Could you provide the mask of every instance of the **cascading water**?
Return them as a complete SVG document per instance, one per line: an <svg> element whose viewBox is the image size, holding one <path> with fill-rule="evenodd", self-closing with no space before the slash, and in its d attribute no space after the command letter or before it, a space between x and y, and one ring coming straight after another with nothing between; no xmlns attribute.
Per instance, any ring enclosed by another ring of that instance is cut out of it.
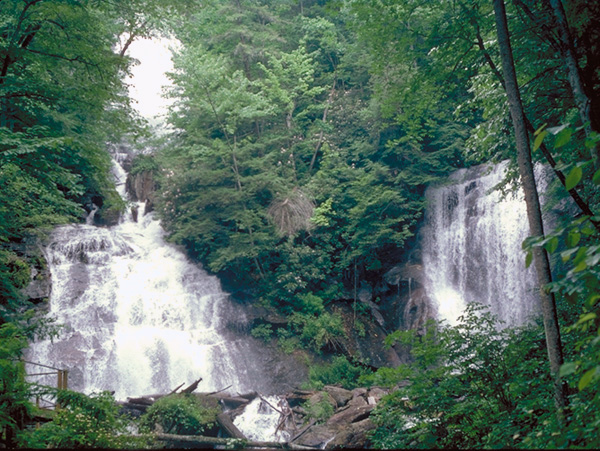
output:
<svg viewBox="0 0 600 451"><path fill-rule="evenodd" d="M451 180L455 182L448 186L429 188L426 195L428 202L423 232L423 263L425 274L425 288L437 311L438 319L444 319L450 324L456 324L458 318L468 303L477 302L490 306L491 311L508 326L523 324L539 311L533 267L525 269L525 255L520 244L530 234L522 192L502 198L501 193L493 188L502 181L508 163L504 161L486 174L487 166L459 170L452 174ZM543 168L535 168L538 185L543 182Z"/></svg>
<svg viewBox="0 0 600 451"><path fill-rule="evenodd" d="M290 440L290 434L281 423L282 419L282 412L289 411L289 406L286 400L277 396L271 396L267 397L257 397L245 408L243 413L235 418L234 423L237 428L249 439L261 442L270 441L284 442Z"/></svg>
<svg viewBox="0 0 600 451"><path fill-rule="evenodd" d="M135 222L130 213L116 227L102 228L91 225L68 225L56 229L45 252L51 270L53 285L49 312L64 328L58 340L33 343L28 360L69 370L69 388L88 393L103 390L113 390L117 399L153 393L167 393L182 383L191 383L201 377L200 391L220 390L230 386L230 391L240 393L252 390L268 390L269 378L255 365L261 358L246 340L234 337L227 329L226 318L232 316L233 307L218 280L187 260L180 250L164 241L162 227L149 213ZM125 172L115 161L114 171L119 192L124 196ZM235 311L236 322L244 322L243 313ZM143 205L138 205L138 211L144 212Z"/></svg>

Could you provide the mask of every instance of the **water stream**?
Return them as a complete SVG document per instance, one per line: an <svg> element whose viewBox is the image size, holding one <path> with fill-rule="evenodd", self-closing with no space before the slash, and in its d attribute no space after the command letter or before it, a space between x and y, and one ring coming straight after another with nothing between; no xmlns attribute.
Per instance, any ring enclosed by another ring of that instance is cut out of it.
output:
<svg viewBox="0 0 600 451"><path fill-rule="evenodd" d="M64 328L58 340L34 343L27 359L69 370L69 388L87 393L103 390L115 391L115 399L158 393L167 393L182 383L189 384L202 377L199 391L209 392L228 388L231 393L241 393L253 390L268 390L269 380L257 366L260 350L254 349L249 341L236 336L228 330L227 323L232 316L237 323L244 322L244 313L237 310L221 287L219 280L189 261L181 250L165 241L163 229L152 214L142 215L137 222L127 213L115 227L103 228L88 224L62 226L55 230L45 251L53 281L49 312ZM119 192L124 196L125 173L115 160L114 172ZM144 212L144 205L138 205L138 211Z"/></svg>
<svg viewBox="0 0 600 451"><path fill-rule="evenodd" d="M503 198L498 190L492 190L503 178L507 163L503 162L492 169L486 166L458 170L451 175L451 184L441 187L430 187L427 192L428 204L423 231L423 262L426 278L425 287L437 310L438 318L444 319L451 324L455 323L468 302L478 302L490 306L491 311L509 326L522 324L539 311L533 267L525 269L525 255L520 244L529 234L529 230L524 200L521 191ZM537 167L535 173L543 193L544 175L543 168Z"/></svg>

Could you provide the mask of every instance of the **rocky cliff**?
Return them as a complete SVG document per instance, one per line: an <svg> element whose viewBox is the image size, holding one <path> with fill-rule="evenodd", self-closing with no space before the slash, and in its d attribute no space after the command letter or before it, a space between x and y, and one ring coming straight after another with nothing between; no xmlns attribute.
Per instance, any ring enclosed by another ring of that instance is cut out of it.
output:
<svg viewBox="0 0 600 451"><path fill-rule="evenodd" d="M143 212L138 212L136 207L131 207L133 208L132 212L135 220L137 221L137 215L140 213L144 215L150 212L154 209L154 203L155 183L153 171L142 171L135 174L128 174L126 181L126 190L129 195L131 201L145 203L144 210Z"/></svg>

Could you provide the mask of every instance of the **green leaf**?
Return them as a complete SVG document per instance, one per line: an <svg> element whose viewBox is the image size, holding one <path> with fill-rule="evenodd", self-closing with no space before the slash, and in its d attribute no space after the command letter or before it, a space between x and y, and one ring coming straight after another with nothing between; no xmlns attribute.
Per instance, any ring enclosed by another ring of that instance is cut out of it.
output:
<svg viewBox="0 0 600 451"><path fill-rule="evenodd" d="M548 133L549 132L545 130L543 131L537 135L534 142L533 151L537 150L541 145L545 137Z"/></svg>
<svg viewBox="0 0 600 451"><path fill-rule="evenodd" d="M547 252L551 254L555 252L558 247L559 241L557 237L552 237L544 246L547 251Z"/></svg>
<svg viewBox="0 0 600 451"><path fill-rule="evenodd" d="M560 377L562 377L575 373L577 366L578 365L574 362L567 362L562 365L559 372Z"/></svg>
<svg viewBox="0 0 600 451"><path fill-rule="evenodd" d="M576 247L579 242L581 237L581 235L579 232L575 231L571 231L567 236L566 241L567 246L570 248Z"/></svg>
<svg viewBox="0 0 600 451"><path fill-rule="evenodd" d="M590 308L592 308L600 298L600 294L591 294L586 301L586 305Z"/></svg>
<svg viewBox="0 0 600 451"><path fill-rule="evenodd" d="M588 248L584 246L579 248L574 260L573 264L576 265L583 261L587 258L588 254Z"/></svg>
<svg viewBox="0 0 600 451"><path fill-rule="evenodd" d="M533 255L531 251L527 253L525 263L526 268L530 268L529 267L531 264L533 259Z"/></svg>
<svg viewBox="0 0 600 451"><path fill-rule="evenodd" d="M587 263L585 261L581 261L581 262L577 264L577 266L572 270L575 272L580 272L584 270L588 267Z"/></svg>
<svg viewBox="0 0 600 451"><path fill-rule="evenodd" d="M562 129L557 135L554 145L555 149L563 146L569 142L571 138L573 131L570 127L569 127Z"/></svg>
<svg viewBox="0 0 600 451"><path fill-rule="evenodd" d="M565 187L568 191L572 189L578 184L581 179L582 175L582 170L581 168L576 166L577 167L573 167L567 176L565 182Z"/></svg>
<svg viewBox="0 0 600 451"><path fill-rule="evenodd" d="M592 178L593 183L597 185L600 185L600 169L599 168L594 174Z"/></svg>
<svg viewBox="0 0 600 451"><path fill-rule="evenodd" d="M581 316L579 320L578 320L576 324L578 325L593 320L597 317L597 314L593 312L591 312Z"/></svg>
<svg viewBox="0 0 600 451"><path fill-rule="evenodd" d="M598 367L596 367L592 369L587 371L582 377L579 382L578 387L581 392L586 387L587 387L594 378L598 369Z"/></svg>
<svg viewBox="0 0 600 451"><path fill-rule="evenodd" d="M579 249L580 248L576 247L575 248L564 251L560 253L561 258L563 262L565 262L569 260L572 256L572 255L576 253Z"/></svg>
<svg viewBox="0 0 600 451"><path fill-rule="evenodd" d="M545 128L547 125L547 123L545 123L537 129L534 133L534 136L538 136Z"/></svg>
<svg viewBox="0 0 600 451"><path fill-rule="evenodd" d="M592 235L595 233L595 229L588 225L585 226L585 227L581 229L581 233L582 233L588 236Z"/></svg>

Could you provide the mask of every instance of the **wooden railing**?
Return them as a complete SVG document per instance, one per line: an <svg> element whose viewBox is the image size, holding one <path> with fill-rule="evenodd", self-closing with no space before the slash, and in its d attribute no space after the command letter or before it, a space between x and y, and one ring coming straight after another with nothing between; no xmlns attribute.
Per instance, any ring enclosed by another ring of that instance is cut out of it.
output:
<svg viewBox="0 0 600 451"><path fill-rule="evenodd" d="M56 387L60 390L68 388L68 370L58 368L34 362L23 360L23 363L46 369L51 371L32 373L26 373L27 377L46 376L57 375L56 383ZM36 406L43 408L55 408L60 407L58 404L47 399L36 396ZM41 405L42 402L46 403L45 405Z"/></svg>

